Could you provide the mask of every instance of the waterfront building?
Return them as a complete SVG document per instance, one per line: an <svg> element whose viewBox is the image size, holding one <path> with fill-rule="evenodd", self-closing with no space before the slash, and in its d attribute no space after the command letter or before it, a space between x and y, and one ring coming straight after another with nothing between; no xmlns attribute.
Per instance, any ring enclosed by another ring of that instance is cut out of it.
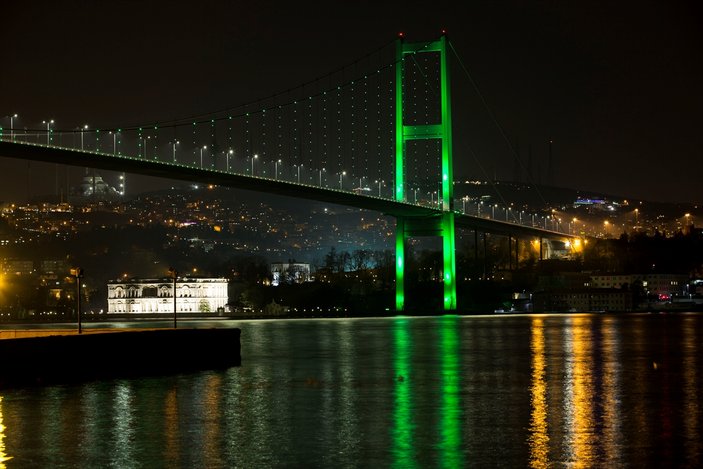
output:
<svg viewBox="0 0 703 469"><path fill-rule="evenodd" d="M312 281L310 266L308 263L272 263L270 271L272 276L271 286L277 286L282 283L300 283Z"/></svg>
<svg viewBox="0 0 703 469"><path fill-rule="evenodd" d="M113 313L147 314L158 313L173 313L174 303L173 280L168 277L158 279L121 279L108 283L108 314ZM225 312L228 301L228 280L224 278L196 278L184 277L176 280L176 308L178 313L202 313Z"/></svg>
<svg viewBox="0 0 703 469"><path fill-rule="evenodd" d="M640 274L618 275L613 274L595 275L590 275L591 287L596 288L611 288L620 289L629 286L630 288L637 282L642 286L646 294L667 297L681 296L685 293L689 279L688 275L682 274L678 274L657 273L655 274Z"/></svg>
<svg viewBox="0 0 703 469"><path fill-rule="evenodd" d="M631 311L633 307L633 293L627 290L584 288L579 289L560 289L549 291L537 292L533 294L533 312L548 312L552 311L565 312L610 311Z"/></svg>

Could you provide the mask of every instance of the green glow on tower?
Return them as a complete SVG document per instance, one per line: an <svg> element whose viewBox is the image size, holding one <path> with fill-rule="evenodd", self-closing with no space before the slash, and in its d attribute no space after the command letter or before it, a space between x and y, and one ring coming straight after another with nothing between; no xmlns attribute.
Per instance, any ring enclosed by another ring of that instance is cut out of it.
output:
<svg viewBox="0 0 703 469"><path fill-rule="evenodd" d="M446 57L446 36L442 36L439 42L441 58L440 62L441 84L442 152L442 188L443 210L453 210L453 173L452 150L451 113L451 102L449 72ZM454 232L452 228L452 238Z"/></svg>
<svg viewBox="0 0 703 469"><path fill-rule="evenodd" d="M405 266L404 257L405 233L404 219L398 218L396 222L396 289L395 306L397 311L402 311L404 308L405 299L404 292L404 270Z"/></svg>
<svg viewBox="0 0 703 469"><path fill-rule="evenodd" d="M403 130L403 57L403 43L402 39L398 39L396 47L396 63L395 68L396 74L395 119L396 123L395 142L396 147L395 150L396 157L395 172L395 199L399 201L404 201L404 163L405 141Z"/></svg>
<svg viewBox="0 0 703 469"><path fill-rule="evenodd" d="M449 68L447 61L447 38L443 35L438 41L419 43L405 43L399 38L396 45L396 124L395 199L399 201L405 200L404 180L404 165L407 140L418 140L439 139L441 143L441 211L438 235L442 237L444 282L443 309L452 310L457 308L456 283L455 227L453 208L453 172ZM428 52L440 52L440 88L441 120L439 124L427 123L420 125L403 125L403 83L404 79L403 66L406 54L420 54ZM398 218L396 229L396 311L402 311L404 307L404 243L407 235L405 221Z"/></svg>
<svg viewBox="0 0 703 469"><path fill-rule="evenodd" d="M452 310L456 309L456 267L455 244L455 233L454 212L444 212L442 216L443 259L444 285L444 292L443 305L445 310Z"/></svg>

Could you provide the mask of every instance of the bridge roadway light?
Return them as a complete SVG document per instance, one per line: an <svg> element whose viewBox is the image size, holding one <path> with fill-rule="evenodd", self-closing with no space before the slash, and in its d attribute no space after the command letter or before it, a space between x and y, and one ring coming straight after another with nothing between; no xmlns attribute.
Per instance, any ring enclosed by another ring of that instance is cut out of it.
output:
<svg viewBox="0 0 703 469"><path fill-rule="evenodd" d="M346 175L346 172L344 171L343 170L340 174L340 190L342 190L343 178L344 175Z"/></svg>
<svg viewBox="0 0 703 469"><path fill-rule="evenodd" d="M180 142L176 140L172 144L172 149L173 161L174 163L177 162L176 155L176 146L179 145Z"/></svg>
<svg viewBox="0 0 703 469"><path fill-rule="evenodd" d="M234 152L232 149L228 149L230 150L226 152L226 171L229 172L230 170L229 157L231 154L232 156Z"/></svg>
<svg viewBox="0 0 703 469"><path fill-rule="evenodd" d="M282 163L281 159L278 159L278 160L274 162L275 168L275 180L279 179L278 178L278 164L280 164Z"/></svg>
<svg viewBox="0 0 703 469"><path fill-rule="evenodd" d="M84 132L88 129L88 125L87 124L80 128L81 144L81 151L84 151Z"/></svg>
<svg viewBox="0 0 703 469"><path fill-rule="evenodd" d="M10 120L10 136L12 141L14 141L14 127L13 120L18 117L18 114L15 113L15 114L9 116Z"/></svg>
<svg viewBox="0 0 703 469"><path fill-rule="evenodd" d="M254 154L251 160L251 175L254 176L254 163L255 159L258 159L258 154Z"/></svg>
<svg viewBox="0 0 703 469"><path fill-rule="evenodd" d="M203 166L203 150L207 149L207 146L204 145L200 150L200 167L202 170Z"/></svg>
<svg viewBox="0 0 703 469"><path fill-rule="evenodd" d="M52 124L54 124L54 120L52 119L48 121L42 121L42 124L46 124L47 128L47 146L50 145L50 135L51 131L50 126Z"/></svg>
<svg viewBox="0 0 703 469"><path fill-rule="evenodd" d="M117 154L116 147L116 141L117 131L109 131L109 134L113 135L113 155L115 155Z"/></svg>

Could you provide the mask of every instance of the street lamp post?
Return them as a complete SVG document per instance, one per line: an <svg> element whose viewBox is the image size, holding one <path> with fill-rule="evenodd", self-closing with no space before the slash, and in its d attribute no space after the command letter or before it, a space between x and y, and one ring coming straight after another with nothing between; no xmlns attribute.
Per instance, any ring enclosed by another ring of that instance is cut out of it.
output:
<svg viewBox="0 0 703 469"><path fill-rule="evenodd" d="M149 136L141 136L140 138L142 142L143 147L143 151L140 151L141 154L138 156L142 156L145 160L147 156L147 139L151 137Z"/></svg>
<svg viewBox="0 0 703 469"><path fill-rule="evenodd" d="M176 140L172 144L172 149L173 161L174 163L177 162L176 155L176 147L180 142Z"/></svg>
<svg viewBox="0 0 703 469"><path fill-rule="evenodd" d="M207 146L204 145L201 149L200 147L200 167L202 170L203 166L203 150L207 149Z"/></svg>
<svg viewBox="0 0 703 469"><path fill-rule="evenodd" d="M76 283L76 290L77 312L77 319L78 333L81 334L82 332L81 316L80 293L80 283L84 273L83 268L77 267L70 269L70 273L74 276Z"/></svg>
<svg viewBox="0 0 703 469"><path fill-rule="evenodd" d="M226 171L229 172L230 170L229 157L234 154L234 150L230 149L226 153Z"/></svg>
<svg viewBox="0 0 703 469"><path fill-rule="evenodd" d="M14 141L14 130L13 119L18 117L17 113L12 115L10 115L10 136L12 141Z"/></svg>
<svg viewBox="0 0 703 469"><path fill-rule="evenodd" d="M279 179L278 178L278 164L280 164L282 163L281 159L278 159L278 160L274 162L275 170L275 180Z"/></svg>
<svg viewBox="0 0 703 469"><path fill-rule="evenodd" d="M84 131L88 129L88 125L84 125L80 130L81 142L81 150L84 151Z"/></svg>
<svg viewBox="0 0 703 469"><path fill-rule="evenodd" d="M342 190L343 186L343 176L347 174L345 173L347 172L343 171L340 174L340 190Z"/></svg>
<svg viewBox="0 0 703 469"><path fill-rule="evenodd" d="M116 149L116 141L117 131L110 131L110 135L111 133L113 136L113 155L115 155L117 154Z"/></svg>
<svg viewBox="0 0 703 469"><path fill-rule="evenodd" d="M255 159L258 159L258 154L254 154L251 160L251 175L254 176L254 163Z"/></svg>
<svg viewBox="0 0 703 469"><path fill-rule="evenodd" d="M49 145L50 143L50 134L51 132L50 125L55 123L54 122L53 118L52 120L46 121L42 121L43 124L46 124L47 128L47 133L46 135L47 139L47 143L45 144Z"/></svg>
<svg viewBox="0 0 703 469"><path fill-rule="evenodd" d="M176 283L177 281L178 273L175 268L171 267L169 269L169 273L173 281L173 313L174 311L173 321L174 329L177 328L177 309L176 305L177 291L177 287Z"/></svg>
<svg viewBox="0 0 703 469"><path fill-rule="evenodd" d="M300 167L304 165L300 164L294 164L293 166L295 167L296 175L296 179L294 180L298 181L298 184L300 184Z"/></svg>
<svg viewBox="0 0 703 469"><path fill-rule="evenodd" d="M323 168L319 170L319 187L322 187L322 172L326 171L325 170L325 168Z"/></svg>

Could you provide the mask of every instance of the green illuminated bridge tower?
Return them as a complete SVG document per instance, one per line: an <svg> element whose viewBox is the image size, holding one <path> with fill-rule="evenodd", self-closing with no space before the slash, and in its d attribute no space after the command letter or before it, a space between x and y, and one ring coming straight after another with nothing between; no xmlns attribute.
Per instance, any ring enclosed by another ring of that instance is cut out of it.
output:
<svg viewBox="0 0 703 469"><path fill-rule="evenodd" d="M403 41L402 37L397 40L396 75L396 110L395 114L396 128L395 199L401 201L406 201L405 178L409 141L422 140L435 140L439 142L441 154L441 188L438 192L438 196L441 213L433 216L398 217L396 229L396 310L403 311L405 306L405 243L407 238L415 236L438 236L442 238L444 291L443 296L443 309L448 310L456 310L456 268L455 229L453 205L453 173L449 69L447 61L447 39L444 34L439 40L431 42L409 43ZM405 83L405 64L407 60L417 60L418 54L439 53L440 94L434 97L439 99L439 113L440 122L407 123L405 96L411 97L411 93L404 93Z"/></svg>

